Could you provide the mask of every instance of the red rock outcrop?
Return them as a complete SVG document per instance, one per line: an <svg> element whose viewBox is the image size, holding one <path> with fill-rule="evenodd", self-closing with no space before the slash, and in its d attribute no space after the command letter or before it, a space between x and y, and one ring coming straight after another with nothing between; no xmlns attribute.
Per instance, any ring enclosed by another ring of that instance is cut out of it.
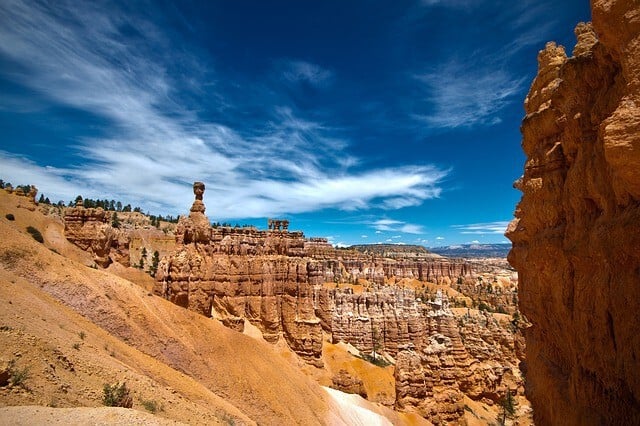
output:
<svg viewBox="0 0 640 426"><path fill-rule="evenodd" d="M520 309L532 325L527 331L527 395L533 404L535 423L576 425L617 424L640 424L640 285L640 77L640 3L632 0L592 0L593 24L579 24L576 29L577 43L572 56L568 58L563 47L550 42L538 56L539 70L525 102L526 115L522 125L522 145L527 157L523 177L515 184L524 194L506 234L514 244L508 259L519 272Z"/></svg>
<svg viewBox="0 0 640 426"><path fill-rule="evenodd" d="M148 219L140 213L118 213L100 208L84 208L81 196L76 202L76 206L64 209L65 238L82 249L93 254L96 265L106 268L113 262L117 262L125 266L136 266L148 271L152 263L153 252L158 251L160 257L167 255L175 250L176 244L173 234L167 235L167 227L163 231L149 225ZM115 229L112 225L116 216L119 217L119 223ZM143 256L143 248L147 257Z"/></svg>
<svg viewBox="0 0 640 426"><path fill-rule="evenodd" d="M7 184L4 188L6 192L15 194L20 197L17 207L26 209L30 211L35 211L37 204L36 197L38 192L37 188L33 185L25 186L18 186L15 190L11 184Z"/></svg>
<svg viewBox="0 0 640 426"><path fill-rule="evenodd" d="M243 327L243 318L249 319L260 328L266 340L275 342L282 336L293 351L312 364L321 366L322 330L312 301L314 285L321 285L323 281L313 260L295 256L287 256L288 251L304 247L296 241L304 242L297 232L293 234L281 229L273 228L260 238L260 232L249 229L239 229L237 233L228 228L212 228L204 214L205 208L197 193L204 190L204 185L196 182L194 189L196 199L188 217L181 217L176 230L177 251L160 262L154 291L175 303L206 316L213 316L222 320L224 324L241 331Z"/></svg>
<svg viewBox="0 0 640 426"><path fill-rule="evenodd" d="M81 199L75 207L66 209L64 218L65 228L65 237L73 243L84 250L91 252L94 256L94 261L99 265L106 268L111 262L109 255L112 244L117 240L117 233L107 222L108 217L105 211L101 208L83 208Z"/></svg>
<svg viewBox="0 0 640 426"><path fill-rule="evenodd" d="M358 394L359 395L366 399L367 397L367 393L364 386L362 380L349 374L349 372L344 369L340 369L339 372L332 377L332 388L339 390L346 393Z"/></svg>
<svg viewBox="0 0 640 426"><path fill-rule="evenodd" d="M492 314L486 313L474 316L468 314L456 317L449 308L447 299L439 293L434 301L424 310L422 331L410 343L399 345L396 357L396 406L401 409L412 407L435 424L457 421L462 415L464 407L463 399L465 395L474 400L479 400L491 405L497 403L509 389L522 393L516 346L519 333L499 324Z"/></svg>
<svg viewBox="0 0 640 426"><path fill-rule="evenodd" d="M331 290L323 289L316 293L317 300L316 304L318 317L322 319L326 331L331 333L333 343L344 342L352 345L359 350L366 353L371 353L375 346L393 356L398 352L398 347L407 345L412 342L423 338L426 332L422 305L417 301L414 290L383 286L376 288L373 291L355 294L349 288L345 291L337 289Z"/></svg>

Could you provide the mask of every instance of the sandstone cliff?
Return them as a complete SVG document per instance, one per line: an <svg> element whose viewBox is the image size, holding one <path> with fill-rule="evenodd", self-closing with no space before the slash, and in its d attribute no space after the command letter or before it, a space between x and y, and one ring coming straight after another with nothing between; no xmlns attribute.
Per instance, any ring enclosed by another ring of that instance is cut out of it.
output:
<svg viewBox="0 0 640 426"><path fill-rule="evenodd" d="M640 315L640 226L640 57L640 3L632 0L592 0L593 24L579 24L576 29L577 43L570 58L562 47L550 42L538 56L539 70L525 102L526 115L522 124L523 148L527 156L524 175L515 185L524 193L507 234L514 244L509 259L519 272L520 308L532 324L527 333L527 394L533 404L536 423L542 424L640 424Z"/></svg>
<svg viewBox="0 0 640 426"><path fill-rule="evenodd" d="M88 251L94 255L94 261L99 265L106 268L111 262L109 255L112 244L117 244L117 231L108 224L106 212L101 208L84 208L78 203L77 207L69 208L65 211L65 237L82 249Z"/></svg>

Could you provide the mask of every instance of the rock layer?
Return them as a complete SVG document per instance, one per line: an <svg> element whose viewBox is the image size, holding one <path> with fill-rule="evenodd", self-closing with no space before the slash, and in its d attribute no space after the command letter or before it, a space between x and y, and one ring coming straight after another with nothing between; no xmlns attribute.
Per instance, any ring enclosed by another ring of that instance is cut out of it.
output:
<svg viewBox="0 0 640 426"><path fill-rule="evenodd" d="M538 56L539 70L525 102L526 116L522 124L523 148L527 156L524 175L515 185L524 193L507 233L514 245L508 259L519 272L520 308L532 324L527 333L527 395L533 404L536 424L640 424L640 329L640 250L640 73L640 5L632 0L593 0L593 24L579 24L576 29L577 43L572 57L567 57L563 47L550 42Z"/></svg>
<svg viewBox="0 0 640 426"><path fill-rule="evenodd" d="M112 245L117 239L117 233L107 222L107 216L105 211L101 208L85 208L80 205L76 207L66 209L64 218L65 226L65 237L73 243L84 250L91 252L94 256L94 261L99 265L106 268L111 262L109 255Z"/></svg>

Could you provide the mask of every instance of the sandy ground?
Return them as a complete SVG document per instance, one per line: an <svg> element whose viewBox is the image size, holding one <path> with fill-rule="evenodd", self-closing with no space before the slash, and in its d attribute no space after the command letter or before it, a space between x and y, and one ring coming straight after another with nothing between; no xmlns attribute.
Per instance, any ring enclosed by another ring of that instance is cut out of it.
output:
<svg viewBox="0 0 640 426"><path fill-rule="evenodd" d="M117 425L147 425L151 426L178 425L185 424L161 418L148 413L117 407L104 407L90 408L86 407L72 408L55 408L35 406L0 407L0 426L64 425L72 426L79 425L100 425L104 424Z"/></svg>

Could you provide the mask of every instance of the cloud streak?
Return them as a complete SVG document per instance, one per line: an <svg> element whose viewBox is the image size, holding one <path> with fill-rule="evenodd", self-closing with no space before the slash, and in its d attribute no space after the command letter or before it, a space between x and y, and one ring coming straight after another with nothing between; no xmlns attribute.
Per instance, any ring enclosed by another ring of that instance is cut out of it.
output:
<svg viewBox="0 0 640 426"><path fill-rule="evenodd" d="M198 106L186 101L189 87L196 86L203 70L213 66L185 52L168 57L162 52L177 51L156 26L140 17L111 8L107 11L87 3L58 2L54 5L7 0L0 5L0 40L0 54L24 69L25 73L8 75L14 82L37 91L55 104L71 107L107 121L107 125L94 135L82 138L71 149L80 153L71 164L52 168L18 155L8 147L0 155L0 164L6 177L39 184L41 190L54 197L68 197L73 193L97 196L108 193L123 200L146 200L144 207L182 212L193 197L188 189L194 179L207 182L206 198L214 217L243 218L315 211L326 208L353 210L375 207L388 210L419 204L440 194L442 181L448 172L432 166L402 166L355 172L351 170L360 160L343 153L350 143L329 125L303 117L292 106L279 104L264 106L271 118L249 131L203 118ZM333 72L304 61L291 61L283 76L293 81L303 81L317 87L331 83ZM224 103L224 93L214 92L207 95ZM405 232L416 232L417 228L404 223Z"/></svg>
<svg viewBox="0 0 640 426"><path fill-rule="evenodd" d="M422 225L412 224L397 220L389 219L380 219L370 223L370 226L376 230L376 233L385 232L400 232L410 234L423 234L424 232ZM395 236L391 238L399 237L400 236Z"/></svg>
<svg viewBox="0 0 640 426"><path fill-rule="evenodd" d="M457 225L451 226L458 230L462 234L504 234L509 223L509 221L498 221L494 222L482 223L478 223L463 225Z"/></svg>
<svg viewBox="0 0 640 426"><path fill-rule="evenodd" d="M463 61L451 61L415 78L422 83L427 94L426 100L433 110L428 114L416 116L430 126L437 128L447 128L468 127L480 124L495 124L499 122L497 114L502 109L518 95L525 81L524 78L515 78L504 70L487 68L470 70L468 64Z"/></svg>
<svg viewBox="0 0 640 426"><path fill-rule="evenodd" d="M414 74L414 79L420 83L422 98L418 103L420 111L412 116L430 128L443 129L450 129L480 126L491 126L501 122L500 113L520 96L531 76L517 75L508 70L513 68L511 62L522 49L543 41L554 22L540 18L549 15L549 10L554 6L547 2L535 2L527 0L506 8L501 8L493 17L496 26L507 29L512 40L508 43L491 48L476 45L476 39L469 39L466 44L459 45L460 56L451 58L445 62L433 64ZM474 0L423 0L422 5L428 7L438 6L453 9L462 9L469 10L482 3ZM540 25L541 19L545 24Z"/></svg>
<svg viewBox="0 0 640 426"><path fill-rule="evenodd" d="M282 75L285 80L296 83L301 82L305 82L316 88L321 88L329 86L332 82L334 78L334 73L330 70L323 68L316 64L305 61L294 60L284 62Z"/></svg>

